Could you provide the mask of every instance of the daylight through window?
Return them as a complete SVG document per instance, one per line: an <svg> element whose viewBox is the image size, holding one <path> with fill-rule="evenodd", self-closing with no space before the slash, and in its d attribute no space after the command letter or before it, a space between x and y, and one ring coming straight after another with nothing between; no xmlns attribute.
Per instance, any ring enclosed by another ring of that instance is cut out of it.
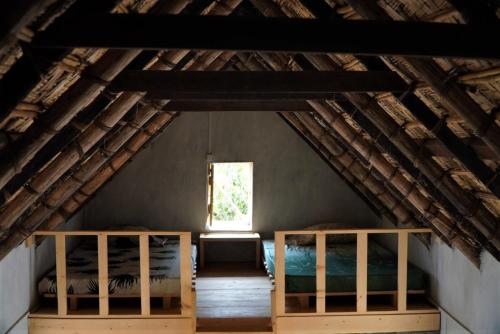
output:
<svg viewBox="0 0 500 334"><path fill-rule="evenodd" d="M252 230L252 210L253 164L248 161L243 163L211 163L209 166L209 199L208 203L209 213L209 229L214 230L239 231Z"/></svg>

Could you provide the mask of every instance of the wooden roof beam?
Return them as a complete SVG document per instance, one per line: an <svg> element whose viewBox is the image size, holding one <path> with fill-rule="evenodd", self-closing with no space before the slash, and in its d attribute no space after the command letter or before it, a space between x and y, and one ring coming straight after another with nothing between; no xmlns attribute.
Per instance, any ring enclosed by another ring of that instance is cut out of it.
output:
<svg viewBox="0 0 500 334"><path fill-rule="evenodd" d="M188 100L174 100L165 106L164 110L173 112L177 111L178 112L307 112L312 110L308 103L304 101L270 100Z"/></svg>
<svg viewBox="0 0 500 334"><path fill-rule="evenodd" d="M419 168L427 177L438 185L447 198L457 209L463 217L467 217L481 233L483 235L478 235L479 240L489 240L483 244L493 250L491 254L497 254L500 247L500 228L498 225L498 221L492 213L481 203L479 203L475 197L465 194L462 188L432 159L430 154L424 154L425 150L422 150L401 128L378 104L375 99L366 94L358 93L345 93L344 95L397 146L408 159L418 162ZM335 65L332 61L328 62L322 61L321 57L314 55L306 55L319 70L332 70ZM253 0L253 4L260 3L266 9L266 4L277 6L269 1ZM279 15L283 15L282 10L278 7Z"/></svg>
<svg viewBox="0 0 500 334"><path fill-rule="evenodd" d="M133 48L148 49L201 49L233 51L307 52L360 54L369 55L401 55L419 57L456 57L479 58L500 58L500 49L483 42L477 36L488 35L500 27L494 23L474 26L468 25L437 23L381 21L339 21L250 17L211 17L164 15L109 15L81 15L55 25L45 33L38 36L31 44L36 47L64 47L112 48L129 49ZM396 32L406 38L388 38ZM175 31L175 34L165 34L166 31ZM308 36L298 40L295 36Z"/></svg>
<svg viewBox="0 0 500 334"><path fill-rule="evenodd" d="M68 49L31 49L29 45L25 43L23 45L23 55L17 60L3 77L0 82L0 122L2 122L9 114L29 93L39 82L43 75L47 74L54 64L59 62L72 50ZM85 1L77 1L56 20L79 13L87 12L100 13L108 12L116 6L116 0L87 0ZM28 0L11 2L8 7L19 5L29 2L36 3L51 2L47 0L32 1Z"/></svg>
<svg viewBox="0 0 500 334"><path fill-rule="evenodd" d="M271 99L275 100L290 99L298 100L311 99L329 99L335 97L334 92L402 91L408 88L406 84L395 72L387 71L375 72L361 71L341 72L337 71L327 72L314 71L294 72L287 71L281 72L257 71L155 71L150 70L146 71L125 71L115 78L109 87L111 91L126 91L147 92L148 98L161 99L224 99L234 100L247 99Z"/></svg>
<svg viewBox="0 0 500 334"><path fill-rule="evenodd" d="M415 70L420 79L425 80L440 97L443 105L463 117L476 133L490 148L495 154L497 159L500 159L500 128L462 88L458 84L455 80L447 80L448 74L442 69L431 59L420 59L405 57L405 61ZM390 21L393 22L392 18L381 8L377 4L373 5L366 5L370 2L357 0L346 0L352 7L365 18L370 19ZM482 43L493 51L495 49L500 50L497 45L493 46L487 43ZM498 20L493 24L498 24ZM486 27L489 23L484 24Z"/></svg>

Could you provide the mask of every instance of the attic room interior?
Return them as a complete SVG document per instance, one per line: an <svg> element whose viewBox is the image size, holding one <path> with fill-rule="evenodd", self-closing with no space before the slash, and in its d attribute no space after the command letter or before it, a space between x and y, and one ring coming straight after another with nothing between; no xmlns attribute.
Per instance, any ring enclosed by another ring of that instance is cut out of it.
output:
<svg viewBox="0 0 500 334"><path fill-rule="evenodd" d="M0 15L0 334L139 333L240 333L311 334L356 333L500 334L500 48L495 38L500 30L500 1L492 0L20 0L4 3Z"/></svg>

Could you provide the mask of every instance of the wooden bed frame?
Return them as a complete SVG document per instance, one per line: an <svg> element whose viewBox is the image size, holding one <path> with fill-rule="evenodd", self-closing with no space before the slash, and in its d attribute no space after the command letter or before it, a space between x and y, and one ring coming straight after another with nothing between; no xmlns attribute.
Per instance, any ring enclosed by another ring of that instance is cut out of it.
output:
<svg viewBox="0 0 500 334"><path fill-rule="evenodd" d="M273 313L273 332L279 334L317 333L315 334L346 333L404 332L409 331L436 331L440 329L440 315L439 310L432 306L414 309L407 304L407 293L423 293L419 291L407 291L407 271L408 237L409 233L431 233L431 229L344 229L315 231L307 230L275 232L275 274L274 279L275 289L271 293ZM326 297L347 295L343 293L326 293L325 282L326 236L333 234L356 234L357 240L357 249L356 292L351 293L356 295L356 305L355 310L329 312L326 307ZM367 288L368 234L398 234L398 286L397 291L381 292L394 296L395 310L369 310L367 303L368 296L379 292L368 293ZM285 235L305 235L314 234L316 238L316 294L285 294ZM287 297L297 297L302 300L301 307L308 308L308 300L311 295L316 295L316 309L305 312L290 312L285 303Z"/></svg>
<svg viewBox="0 0 500 334"><path fill-rule="evenodd" d="M83 333L91 332L96 333L153 333L158 331L167 334L191 334L196 331L195 292L193 287L191 255L191 232L152 231L37 231L28 240L27 245L32 246L37 236L51 236L55 238L56 257L57 303L57 312L38 309L29 314L29 334L50 334ZM140 297L141 305L140 310L120 310L118 314L110 313L108 289L108 265L107 248L109 236L137 236L139 240L140 266L140 278L141 290ZM149 236L178 236L180 245L180 314L172 314L151 312L149 277ZM71 308L71 298L81 298L85 296L68 296L66 290L66 240L67 236L97 236L98 259L99 305L97 314L90 314L83 312L73 312L75 307ZM70 308L68 313L68 297L70 301Z"/></svg>

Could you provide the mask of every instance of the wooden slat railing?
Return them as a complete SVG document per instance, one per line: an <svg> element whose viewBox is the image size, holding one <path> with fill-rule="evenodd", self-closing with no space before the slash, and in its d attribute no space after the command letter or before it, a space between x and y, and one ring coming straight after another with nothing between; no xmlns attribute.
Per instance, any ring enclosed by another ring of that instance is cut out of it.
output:
<svg viewBox="0 0 500 334"><path fill-rule="evenodd" d="M68 317L67 292L66 253L66 237L73 236L97 236L98 264L99 298L99 316L109 317L108 272L108 237L113 236L139 236L140 271L141 295L141 316L147 317L151 315L150 305L149 254L149 236L178 236L180 247L180 286L181 308L181 316L186 317L192 317L194 310L194 296L192 285L191 232L159 231L35 231L27 241L28 246L34 245L33 238L40 236L46 237L51 236L55 237L57 294L58 317Z"/></svg>
<svg viewBox="0 0 500 334"><path fill-rule="evenodd" d="M407 277L408 235L411 233L431 233L431 230L427 228L410 228L374 229L344 229L313 231L309 230L283 231L275 232L275 306L276 316L282 316L287 315L285 301L285 239L287 235L309 235L314 234L316 238L316 311L311 313L305 313L300 315L310 315L327 314L325 305L326 295L326 236L333 234L356 234L357 238L357 250L356 257L357 262L356 271L356 313L378 313L378 311L368 311L367 306L367 301L368 291L367 287L368 281L368 236L371 234L397 234L398 238L398 251L397 308L395 312L402 313L407 312Z"/></svg>

